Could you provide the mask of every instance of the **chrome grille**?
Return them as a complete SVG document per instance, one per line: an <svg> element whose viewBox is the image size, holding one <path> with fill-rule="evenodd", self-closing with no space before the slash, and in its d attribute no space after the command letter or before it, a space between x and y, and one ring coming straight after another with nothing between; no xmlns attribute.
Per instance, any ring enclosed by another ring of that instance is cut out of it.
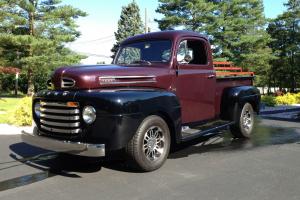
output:
<svg viewBox="0 0 300 200"><path fill-rule="evenodd" d="M75 80L74 80L70 78L62 78L61 87L64 88L71 88L75 86Z"/></svg>
<svg viewBox="0 0 300 200"><path fill-rule="evenodd" d="M70 105L69 106L67 102L55 102L41 101L40 104L41 105L40 110L41 114L40 115L40 119L41 129L42 129L49 132L56 133L61 134L59 133L66 134L76 134L81 132L80 123L80 114L79 103L74 104Z"/></svg>

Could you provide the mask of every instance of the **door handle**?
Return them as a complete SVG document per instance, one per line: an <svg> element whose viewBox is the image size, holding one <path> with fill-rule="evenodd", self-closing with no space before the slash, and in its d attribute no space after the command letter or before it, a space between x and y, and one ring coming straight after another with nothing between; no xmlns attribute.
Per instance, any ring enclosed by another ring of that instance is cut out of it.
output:
<svg viewBox="0 0 300 200"><path fill-rule="evenodd" d="M212 75L208 75L207 78L210 79L214 78L215 76L213 73Z"/></svg>

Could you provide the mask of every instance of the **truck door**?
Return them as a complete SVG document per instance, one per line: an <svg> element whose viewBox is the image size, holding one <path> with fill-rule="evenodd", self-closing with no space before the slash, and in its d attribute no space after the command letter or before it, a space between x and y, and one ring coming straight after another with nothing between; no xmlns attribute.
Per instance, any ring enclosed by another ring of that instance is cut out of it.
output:
<svg viewBox="0 0 300 200"><path fill-rule="evenodd" d="M190 38L186 39L182 39L177 45L175 64L177 72L176 83L176 93L180 100L182 113L182 123L187 123L208 120L215 118L215 95L216 75L213 69L211 52L209 44L206 40L198 38Z"/></svg>

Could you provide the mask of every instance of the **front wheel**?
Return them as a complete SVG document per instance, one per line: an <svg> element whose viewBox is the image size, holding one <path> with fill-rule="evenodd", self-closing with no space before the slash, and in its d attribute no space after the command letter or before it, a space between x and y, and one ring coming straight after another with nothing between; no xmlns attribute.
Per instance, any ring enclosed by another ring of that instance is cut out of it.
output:
<svg viewBox="0 0 300 200"><path fill-rule="evenodd" d="M155 115L151 115L143 120L134 136L129 142L126 148L126 151L135 167L143 171L152 171L157 169L161 167L167 158L169 153L171 140L170 139L170 133L169 128L166 122L160 117Z"/></svg>
<svg viewBox="0 0 300 200"><path fill-rule="evenodd" d="M238 104L236 104L233 112L234 116L234 120L235 124L233 124L230 128L231 132L235 138L248 138L250 137L253 130L254 124L254 111L252 106L250 103L246 103L241 107L240 108Z"/></svg>

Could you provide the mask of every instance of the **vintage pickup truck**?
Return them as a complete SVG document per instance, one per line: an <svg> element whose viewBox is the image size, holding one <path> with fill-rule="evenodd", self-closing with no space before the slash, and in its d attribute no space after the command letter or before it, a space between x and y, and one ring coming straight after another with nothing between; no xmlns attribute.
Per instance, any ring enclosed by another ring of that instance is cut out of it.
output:
<svg viewBox="0 0 300 200"><path fill-rule="evenodd" d="M132 164L142 171L152 171L162 166L168 156L171 144L177 144L212 134L221 129L225 129L230 127L233 137L250 137L254 123L254 113L259 113L260 95L258 90L253 85L253 74L245 75L217 76L213 66L212 53L208 39L204 36L197 33L186 31L165 31L139 35L131 37L122 42L118 52L111 65L76 66L59 68L54 73L49 82L49 90L36 93L33 98L33 117L35 125L33 133L23 133L22 137L23 141L31 145L54 151L91 157L102 157L115 150L123 150Z"/></svg>

